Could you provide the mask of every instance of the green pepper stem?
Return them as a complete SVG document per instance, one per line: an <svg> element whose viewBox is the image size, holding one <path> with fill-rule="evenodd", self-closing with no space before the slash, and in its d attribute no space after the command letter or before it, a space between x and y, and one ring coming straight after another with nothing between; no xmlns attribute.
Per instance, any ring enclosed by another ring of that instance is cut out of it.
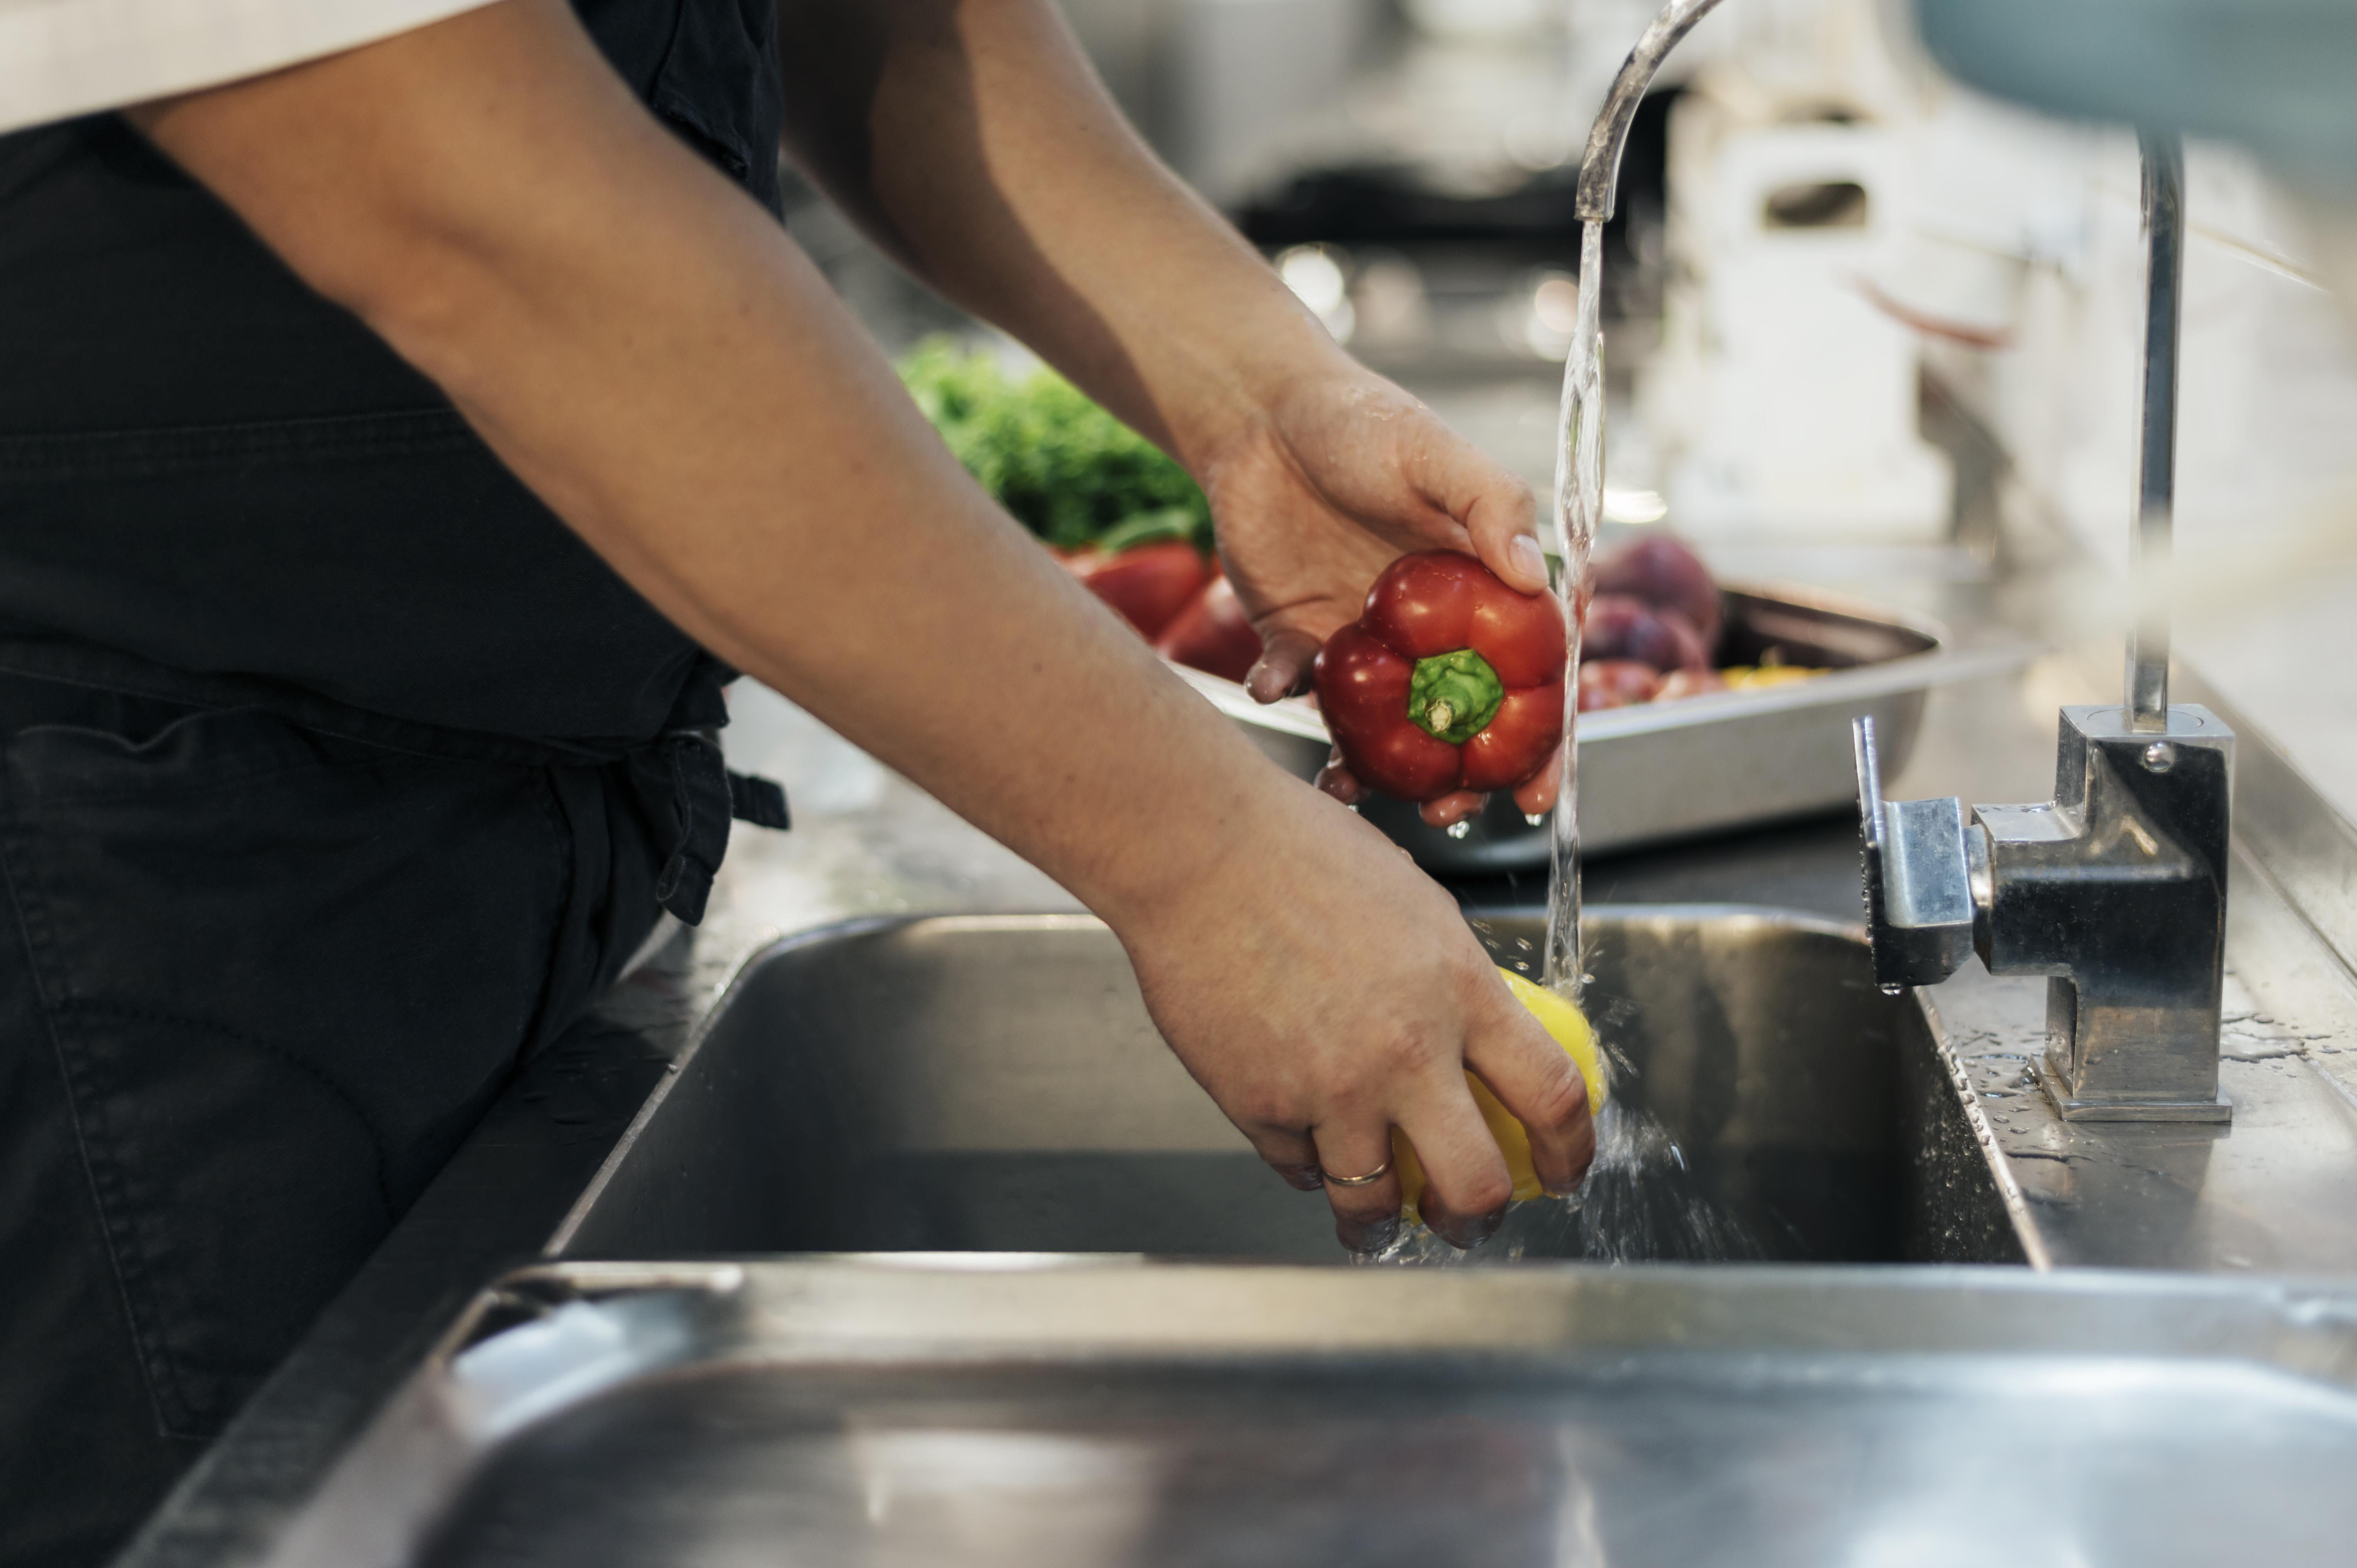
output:
<svg viewBox="0 0 2357 1568"><path fill-rule="evenodd" d="M1478 653L1468 648L1419 660L1412 673L1406 715L1428 735L1449 744L1463 744L1485 728L1497 713L1504 695L1503 684L1491 665Z"/></svg>

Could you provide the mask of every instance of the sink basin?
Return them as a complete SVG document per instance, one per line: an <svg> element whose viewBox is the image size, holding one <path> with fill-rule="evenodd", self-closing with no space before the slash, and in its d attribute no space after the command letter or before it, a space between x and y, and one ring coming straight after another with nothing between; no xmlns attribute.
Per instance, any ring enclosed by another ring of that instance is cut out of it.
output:
<svg viewBox="0 0 2357 1568"><path fill-rule="evenodd" d="M786 941L753 962L567 1219L555 1255L619 1260L797 1251L1117 1252L1340 1261L1323 1197L1294 1192L1267 1170L1160 1043L1114 937L1082 916L1006 916L876 920ZM2023 1261L2023 1246L1964 1093L1919 1002L1876 989L1862 940L1846 927L1786 913L1726 906L1592 909L1589 1010L1620 1064L1595 1169L1578 1200L1522 1205L1475 1262L1554 1257L1810 1262ZM1522 963L1537 944L1538 922L1521 916L1474 921L1502 961Z"/></svg>
<svg viewBox="0 0 2357 1568"><path fill-rule="evenodd" d="M2357 1510L2345 1479L2357 1458L2357 1296L2330 1285L2025 1269L1600 1267L1576 1263L1456 1272L1069 1259L918 1257L690 1263L556 1263L524 1272L486 1296L404 1383L262 1562L264 1567L722 1568L781 1563L863 1568L1270 1568L1345 1563L1354 1568L1825 1568L2344 1563Z"/></svg>

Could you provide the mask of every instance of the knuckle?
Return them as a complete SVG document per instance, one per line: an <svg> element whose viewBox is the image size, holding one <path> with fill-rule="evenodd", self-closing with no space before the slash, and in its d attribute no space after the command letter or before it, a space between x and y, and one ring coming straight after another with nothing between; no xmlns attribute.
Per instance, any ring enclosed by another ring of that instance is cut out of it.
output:
<svg viewBox="0 0 2357 1568"><path fill-rule="evenodd" d="M1481 1215L1502 1209L1512 1197L1512 1186L1511 1178L1501 1164L1497 1169L1484 1172L1459 1184L1457 1200L1451 1207L1458 1212L1469 1215Z"/></svg>
<svg viewBox="0 0 2357 1568"><path fill-rule="evenodd" d="M1256 1140L1297 1136L1305 1122L1287 1095L1274 1087L1253 1086L1231 1094L1228 1109L1232 1118Z"/></svg>
<svg viewBox="0 0 2357 1568"><path fill-rule="evenodd" d="M1587 1111L1587 1096L1584 1078L1575 1065L1558 1053L1533 1096L1533 1112L1543 1126L1565 1131L1578 1124Z"/></svg>
<svg viewBox="0 0 2357 1568"><path fill-rule="evenodd" d="M1261 1133L1252 1139L1255 1152L1264 1162L1279 1170L1300 1167L1311 1162L1313 1156L1299 1140L1281 1133Z"/></svg>
<svg viewBox="0 0 2357 1568"><path fill-rule="evenodd" d="M1271 1169L1290 1187L1302 1191L1317 1190L1324 1185L1322 1176L1314 1165L1305 1165L1298 1161L1263 1156Z"/></svg>
<svg viewBox="0 0 2357 1568"><path fill-rule="evenodd" d="M1503 985L1495 976L1493 961L1480 939L1469 926L1463 942L1452 943L1444 960L1446 983L1464 989L1470 998L1481 998L1484 1004L1494 1004L1498 997L1490 988ZM1485 1004L1476 1017L1488 1015L1491 1007ZM1504 998L1511 1004L1511 995ZM1517 1004L1514 1012L1522 1013Z"/></svg>
<svg viewBox="0 0 2357 1568"><path fill-rule="evenodd" d="M1388 1083L1403 1078L1420 1076L1429 1068L1432 1051L1427 1041L1415 1034L1395 1031L1386 1031L1375 1038L1361 1058L1372 1070L1368 1076L1376 1083Z"/></svg>

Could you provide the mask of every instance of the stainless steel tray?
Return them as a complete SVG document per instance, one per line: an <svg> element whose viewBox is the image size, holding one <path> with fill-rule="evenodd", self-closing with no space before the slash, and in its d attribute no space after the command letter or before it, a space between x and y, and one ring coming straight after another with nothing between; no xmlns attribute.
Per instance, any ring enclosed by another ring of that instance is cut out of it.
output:
<svg viewBox="0 0 2357 1568"><path fill-rule="evenodd" d="M2005 671L2026 663L2035 649L2018 641L1959 650L1940 624L1798 587L1749 585L1726 587L1728 630L1721 653L1728 663L1756 662L1772 647L1786 663L1830 669L1834 673L1793 685L1596 712L1577 721L1582 848L1591 855L1840 810L1857 800L1850 721L1872 715L1889 771L1902 768L1914 743L1927 693L1932 686ZM1410 805L1372 800L1361 810L1431 871L1452 873L1521 869L1545 864L1549 836L1501 795L1493 798L1461 839L1426 826ZM1298 698L1264 706L1235 683L1183 669L1179 672L1282 767L1304 779L1315 778L1331 741L1315 706Z"/></svg>
<svg viewBox="0 0 2357 1568"><path fill-rule="evenodd" d="M2204 1564L2344 1563L2357 1521L2357 1297L2342 1286L1998 1270L1603 1269L1577 1265L1464 1273L1038 1257L554 1265L522 1271L483 1297L386 1405L264 1560L274 1568L551 1567L1063 1568L1165 1565L1786 1568L1840 1563Z"/></svg>

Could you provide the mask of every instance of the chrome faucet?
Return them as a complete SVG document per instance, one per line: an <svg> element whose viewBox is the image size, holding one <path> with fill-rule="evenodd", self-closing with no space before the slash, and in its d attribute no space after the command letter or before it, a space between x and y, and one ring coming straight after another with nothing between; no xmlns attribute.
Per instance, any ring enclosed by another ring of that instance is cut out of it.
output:
<svg viewBox="0 0 2357 1568"><path fill-rule="evenodd" d="M2040 804L1963 806L1956 799L1885 801L1871 719L1855 721L1866 898L1876 978L1886 986L1936 983L1976 950L1991 973L2048 975L2047 1042L2037 1077L2061 1115L2074 1121L2227 1122L2232 1111L2218 1081L2233 734L2205 707L2168 703L2169 619L2165 582L2171 530L2183 220L2181 148L2173 134L2141 137L2147 270L2134 562L2135 606L2123 705L2062 708L2054 799Z"/></svg>
<svg viewBox="0 0 2357 1568"><path fill-rule="evenodd" d="M1867 907L1876 979L1889 988L1940 983L1975 950L1992 973L2049 976L2047 1045L2038 1079L2066 1120L2225 1122L2232 1114L2218 1080L2233 734L2205 707L2169 704L2168 569L2172 516L2183 230L2182 148L2173 133L2140 135L2147 270L2132 578L2135 596L2124 704L2061 709L2054 799L2042 804L1964 806L1958 799L1885 801L1871 719L1855 721ZM1632 48L1595 119L1580 172L1575 210L1584 225L1582 294L1597 288L1587 262L1601 263L1594 229L1613 215L1620 161L1637 108L1667 53L1721 0L1671 0ZM1579 416L1582 387L1567 372L1566 444ZM1600 363L1587 367L1591 398L1600 387Z"/></svg>

